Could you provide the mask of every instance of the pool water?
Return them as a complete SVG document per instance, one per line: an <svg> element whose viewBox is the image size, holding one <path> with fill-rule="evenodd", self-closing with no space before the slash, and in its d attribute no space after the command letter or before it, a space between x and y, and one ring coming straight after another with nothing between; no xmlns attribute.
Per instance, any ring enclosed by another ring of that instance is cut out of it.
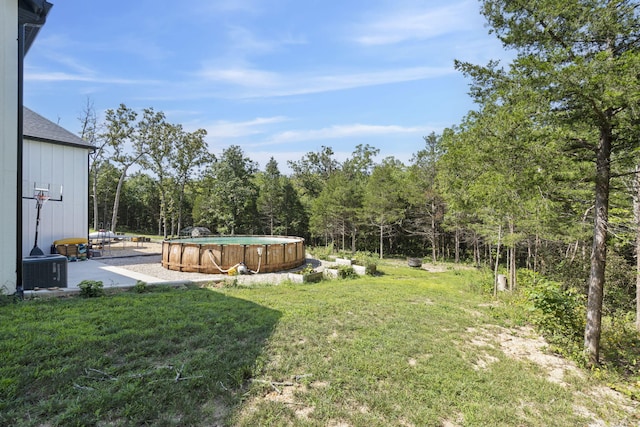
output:
<svg viewBox="0 0 640 427"><path fill-rule="evenodd" d="M228 245L226 244L243 245L252 245L259 244L257 245L272 244L283 244L292 242L290 238L267 237L263 236L215 236L213 237L202 237L184 238L172 240L170 241L175 242L205 244Z"/></svg>

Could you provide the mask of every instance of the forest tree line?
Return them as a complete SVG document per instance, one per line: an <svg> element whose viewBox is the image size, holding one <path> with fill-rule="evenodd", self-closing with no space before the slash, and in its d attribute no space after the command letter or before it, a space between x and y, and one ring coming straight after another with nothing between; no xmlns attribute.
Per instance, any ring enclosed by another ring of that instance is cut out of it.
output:
<svg viewBox="0 0 640 427"><path fill-rule="evenodd" d="M639 5L633 1L537 0L534 5L504 0L483 0L482 10L491 30L516 57L506 68L495 61L485 65L456 62L456 68L470 79L470 94L478 106L457 125L416 142L416 151L407 165L392 156L376 161L379 149L360 144L346 161L338 162L328 145L287 164L292 172L284 176L273 158L261 172L240 146L230 146L218 158L210 154L204 141L206 131L185 132L180 125L168 124L163 114L147 108L140 115L123 105L109 112L99 127L89 107L84 118L83 137L96 145L91 167L93 227L173 235L186 225L204 226L220 234L280 234L304 236L310 244L332 245L335 249L430 257L434 262L447 259L488 266L507 275L510 289L517 288L517 270L524 268L560 281L568 288L578 289L587 299L585 350L590 361L597 364L602 314L632 313L637 302L637 254L640 250L640 34ZM131 165L137 165L135 174L126 175Z"/></svg>

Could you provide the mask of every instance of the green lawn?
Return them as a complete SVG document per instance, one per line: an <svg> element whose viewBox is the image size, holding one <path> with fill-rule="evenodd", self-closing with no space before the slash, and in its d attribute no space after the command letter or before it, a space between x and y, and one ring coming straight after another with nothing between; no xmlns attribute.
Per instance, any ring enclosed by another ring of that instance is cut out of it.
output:
<svg viewBox="0 0 640 427"><path fill-rule="evenodd" d="M143 293L128 292L91 299L71 298L0 305L0 425L139 425L184 426L194 425L411 426L441 425L506 426L590 425L594 420L619 425L636 425L639 420L629 401L618 398L586 373L568 369L558 382L548 379L556 367L537 364L527 358L508 356L504 346L510 340L510 323L490 297L480 291L481 273L473 270L450 270L440 274L383 262L380 277L327 281L316 284L224 288L158 289Z"/></svg>

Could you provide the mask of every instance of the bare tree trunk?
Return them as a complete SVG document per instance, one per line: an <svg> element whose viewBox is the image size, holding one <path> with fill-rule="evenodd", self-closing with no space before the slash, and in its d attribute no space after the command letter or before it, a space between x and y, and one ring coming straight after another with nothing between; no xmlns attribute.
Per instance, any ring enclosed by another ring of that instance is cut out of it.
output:
<svg viewBox="0 0 640 427"><path fill-rule="evenodd" d="M271 214L269 219L269 223L270 235L273 235L274 233L274 218L273 214Z"/></svg>
<svg viewBox="0 0 640 427"><path fill-rule="evenodd" d="M179 198L178 214L177 221L177 234L179 234L182 227L182 210L183 206L184 194L185 185L183 184L182 183Z"/></svg>
<svg viewBox="0 0 640 427"><path fill-rule="evenodd" d="M500 255L501 243L502 231L501 226L500 224L498 231L498 236L497 249L495 262L494 273L494 297L497 296L498 278L498 271Z"/></svg>
<svg viewBox="0 0 640 427"><path fill-rule="evenodd" d="M352 228L351 249L352 253L355 253L356 251L356 238L357 230L355 226Z"/></svg>
<svg viewBox="0 0 640 427"><path fill-rule="evenodd" d="M121 192L124 182L126 178L126 175L129 165L125 165L119 179L117 186L115 195L112 215L111 226L111 231L115 234L118 218L118 211L120 199Z"/></svg>
<svg viewBox="0 0 640 427"><path fill-rule="evenodd" d="M93 175L92 191L93 193L93 227L95 231L99 230L98 225L99 217L98 219L99 213L99 205L97 187L97 168Z"/></svg>
<svg viewBox="0 0 640 427"><path fill-rule="evenodd" d="M455 232L455 263L459 263L460 261L460 231L458 227L456 225Z"/></svg>
<svg viewBox="0 0 640 427"><path fill-rule="evenodd" d="M381 223L380 228L379 242L380 248L379 246L380 252L380 259L383 259L383 231L384 227Z"/></svg>
<svg viewBox="0 0 640 427"><path fill-rule="evenodd" d="M479 240L477 235L474 231L473 236L473 241L474 259L475 265L479 267L481 265L481 261L479 245Z"/></svg>
<svg viewBox="0 0 640 427"><path fill-rule="evenodd" d="M436 224L435 217L436 208L435 207L435 203L432 199L431 206L431 224L432 246L432 262L435 263L437 262L436 244L437 240Z"/></svg>
<svg viewBox="0 0 640 427"><path fill-rule="evenodd" d="M512 220L509 224L510 229L510 233L513 241L512 246L510 249L510 263L509 270L510 276L509 283L509 287L511 291L515 290L517 286L517 280L516 257L516 251L517 253L515 238L514 239L515 229L514 225Z"/></svg>
<svg viewBox="0 0 640 427"><path fill-rule="evenodd" d="M601 334L602 309L604 289L607 246L609 190L610 178L611 128L603 128L601 130L596 162L594 233L591 257L591 264L588 290L587 313L587 319L585 331L584 347L588 365L593 366L599 364L599 349Z"/></svg>
<svg viewBox="0 0 640 427"><path fill-rule="evenodd" d="M640 330L640 163L635 168L635 174L633 182L633 187L634 191L633 196L633 208L636 231L636 246L635 250L636 258L636 327L639 332Z"/></svg>
<svg viewBox="0 0 640 427"><path fill-rule="evenodd" d="M538 272L538 264L539 260L538 258L540 243L540 239L538 234L537 232L535 237L534 256L534 261L533 268L534 272Z"/></svg>

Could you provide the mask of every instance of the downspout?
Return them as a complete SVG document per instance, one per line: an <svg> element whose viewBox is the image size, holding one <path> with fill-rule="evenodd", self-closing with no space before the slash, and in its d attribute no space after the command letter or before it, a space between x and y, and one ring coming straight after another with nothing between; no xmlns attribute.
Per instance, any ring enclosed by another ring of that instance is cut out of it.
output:
<svg viewBox="0 0 640 427"><path fill-rule="evenodd" d="M22 206L23 178L23 93L24 71L25 43L25 24L18 24L18 95L17 104L18 110L17 131L17 185L16 208L16 236L16 292L21 299L23 296L22 276L23 226L22 214L23 212Z"/></svg>
<svg viewBox="0 0 640 427"><path fill-rule="evenodd" d="M26 27L40 28L45 23L47 14L53 5L45 0L18 0L18 65L17 116L17 158L16 211L16 292L21 298L23 294L22 279L23 281L22 266L23 234L22 203L23 181L23 131L24 127L23 100L24 70L24 58L28 49L27 40ZM22 11L25 11L25 15L21 16ZM36 30L34 37L38 34Z"/></svg>
<svg viewBox="0 0 640 427"><path fill-rule="evenodd" d="M87 179L87 200L88 204L87 209L87 222L89 218L89 213L93 207L92 205L91 190L91 169L90 158L91 154L95 153L97 147L91 147L87 152L87 173L88 171ZM88 222L86 225L87 249L87 256L89 259L92 255L90 244L89 235L89 230L90 226ZM98 222L94 217L94 223ZM97 197L94 193L94 198Z"/></svg>

